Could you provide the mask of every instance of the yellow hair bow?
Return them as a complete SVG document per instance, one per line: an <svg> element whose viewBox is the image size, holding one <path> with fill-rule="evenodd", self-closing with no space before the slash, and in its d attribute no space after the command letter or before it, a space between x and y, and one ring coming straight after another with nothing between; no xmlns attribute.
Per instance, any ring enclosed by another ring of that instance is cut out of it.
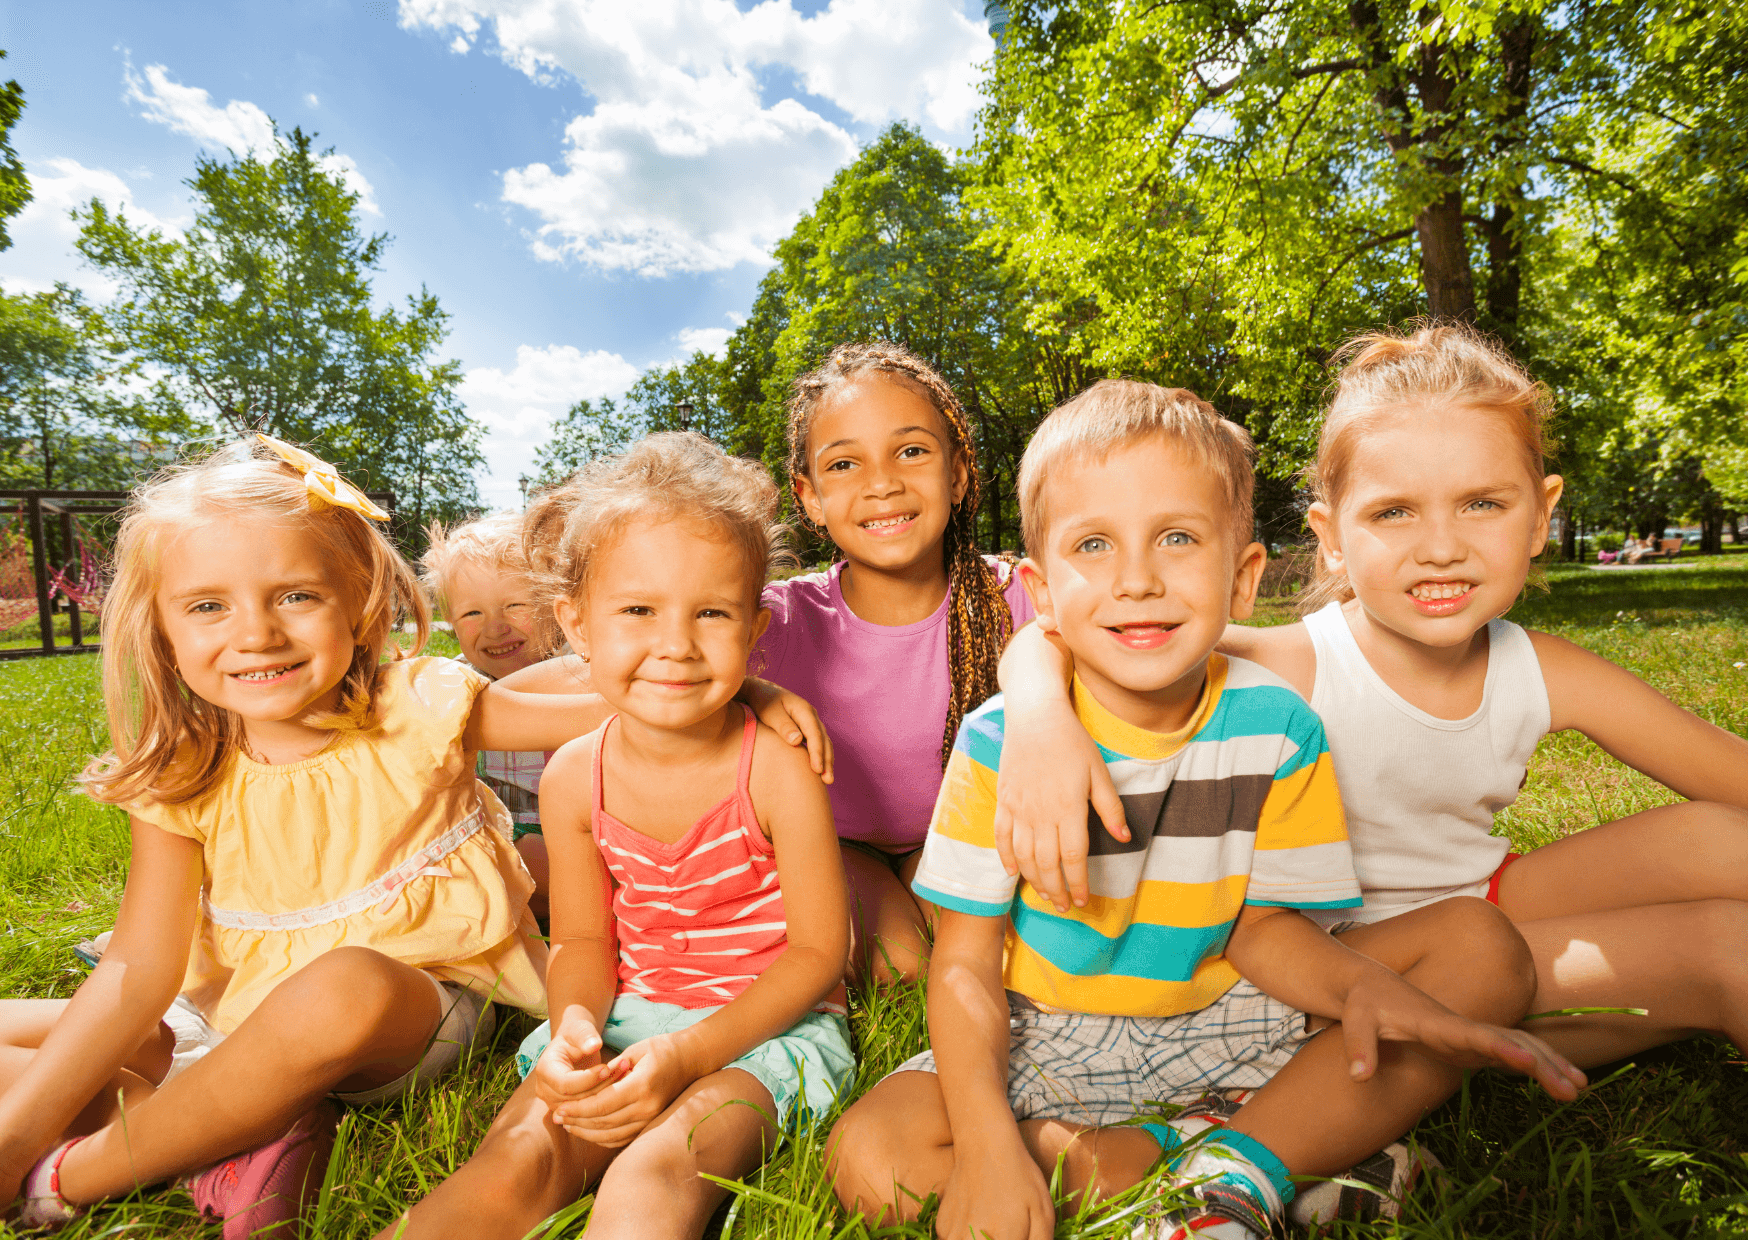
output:
<svg viewBox="0 0 1748 1240"><path fill-rule="evenodd" d="M377 505L362 492L343 478L334 466L304 450L259 432L257 438L281 458L303 474L312 508L318 511L329 505L350 509L371 520L387 522L392 515Z"/></svg>

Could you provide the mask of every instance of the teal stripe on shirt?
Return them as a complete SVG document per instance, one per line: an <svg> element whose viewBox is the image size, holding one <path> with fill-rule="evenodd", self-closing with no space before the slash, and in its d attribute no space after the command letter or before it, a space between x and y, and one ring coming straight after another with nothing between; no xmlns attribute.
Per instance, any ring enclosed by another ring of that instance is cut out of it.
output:
<svg viewBox="0 0 1748 1240"><path fill-rule="evenodd" d="M1012 914L1016 934L1037 954L1062 971L1077 976L1115 975L1176 982L1190 981L1200 960L1222 952L1234 923L1229 921L1214 926L1187 928L1133 922L1119 939L1111 940L1083 922L1057 917L1016 901Z"/></svg>
<svg viewBox="0 0 1748 1240"><path fill-rule="evenodd" d="M975 916L1002 917L1008 914L1013 901L998 903L981 902L964 897L939 891L923 883L920 878L912 882L911 889L916 895L943 908Z"/></svg>

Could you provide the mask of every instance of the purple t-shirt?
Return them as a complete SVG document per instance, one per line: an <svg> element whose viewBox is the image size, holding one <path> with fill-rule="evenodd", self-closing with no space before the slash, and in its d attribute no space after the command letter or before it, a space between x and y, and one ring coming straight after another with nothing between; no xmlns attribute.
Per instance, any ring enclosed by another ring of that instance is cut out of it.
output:
<svg viewBox="0 0 1748 1240"><path fill-rule="evenodd" d="M825 571L766 585L762 603L772 612L771 624L749 660L748 670L807 699L819 713L833 741L835 774L830 794L838 836L897 852L918 848L926 836L942 776L940 754L950 695L947 637L948 599L929 618L906 626L881 626L858 618L843 601L840 583L842 561ZM1034 611L1017 575L1005 564L988 559L1002 580L1016 629L1032 619Z"/></svg>

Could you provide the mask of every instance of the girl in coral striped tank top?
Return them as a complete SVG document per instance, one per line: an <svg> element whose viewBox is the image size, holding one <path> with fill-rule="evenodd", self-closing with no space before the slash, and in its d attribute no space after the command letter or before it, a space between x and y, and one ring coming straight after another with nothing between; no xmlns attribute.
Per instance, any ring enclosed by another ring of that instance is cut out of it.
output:
<svg viewBox="0 0 1748 1240"><path fill-rule="evenodd" d="M841 1001L848 950L848 907L829 798L804 751L792 748L735 702L749 652L770 619L759 598L774 549L776 490L760 465L729 457L696 433L651 435L624 456L596 462L538 501L527 516L526 541L556 629L588 663L595 690L618 712L595 732L556 751L539 789L551 867L550 1021L525 1040L518 1058L525 1077L471 1161L385 1234L419 1238L463 1217L474 1236L520 1237L595 1185L588 1236L699 1236L725 1190L704 1175L732 1178L753 1170L791 1120L830 1109L855 1069Z"/></svg>

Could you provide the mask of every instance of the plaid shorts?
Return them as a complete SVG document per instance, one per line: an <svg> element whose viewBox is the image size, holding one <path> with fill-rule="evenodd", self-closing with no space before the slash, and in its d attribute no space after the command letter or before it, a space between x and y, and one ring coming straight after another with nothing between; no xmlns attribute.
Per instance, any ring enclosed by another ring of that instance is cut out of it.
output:
<svg viewBox="0 0 1748 1240"><path fill-rule="evenodd" d="M1134 1117L1153 1103L1188 1103L1212 1090L1261 1088L1315 1035L1307 1030L1308 1015L1270 997L1242 978L1220 999L1202 1009L1169 1017L1136 1017L1040 1011L1025 997L1009 992L1010 1022L1009 1100L1017 1119L1060 1118L1099 1126ZM936 1072L933 1051L924 1051L895 1070Z"/></svg>

